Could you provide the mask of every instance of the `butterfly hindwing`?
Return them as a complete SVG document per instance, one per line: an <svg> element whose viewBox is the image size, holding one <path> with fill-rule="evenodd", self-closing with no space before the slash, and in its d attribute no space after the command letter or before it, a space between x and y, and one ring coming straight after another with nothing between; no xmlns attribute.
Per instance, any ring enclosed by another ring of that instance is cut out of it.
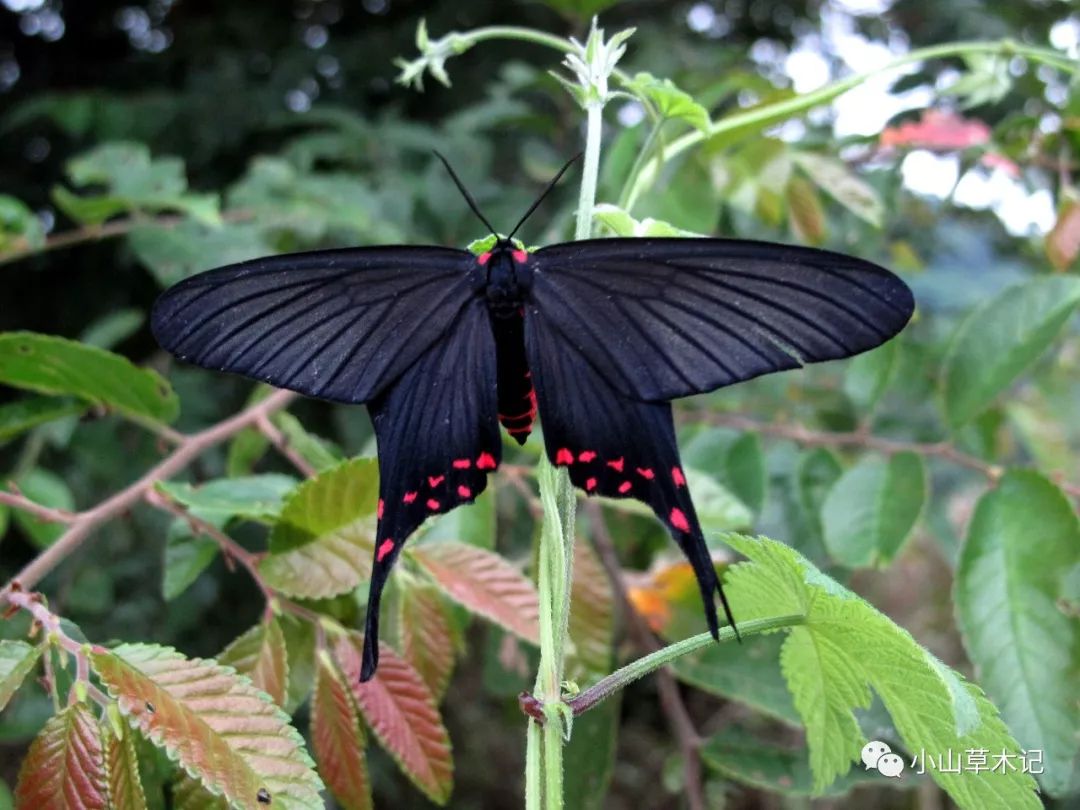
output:
<svg viewBox="0 0 1080 810"><path fill-rule="evenodd" d="M171 287L156 301L151 318L153 333L162 346L183 360L208 368L237 373L315 397L347 403L365 403L408 368L446 330L473 294L468 272L474 263L469 252L439 247L391 247L318 251L257 259L200 274Z"/></svg>
<svg viewBox="0 0 1080 810"><path fill-rule="evenodd" d="M525 319L525 344L535 386L547 455L553 464L566 467L573 485L588 494L619 498L634 498L649 505L668 529L692 565L701 590L710 631L715 637L719 630L713 594L719 594L730 622L734 624L690 497L677 448L670 404L631 400L612 387L576 348L561 339L544 310L529 306Z"/></svg>
<svg viewBox="0 0 1080 810"><path fill-rule="evenodd" d="M542 310L563 344L576 346L610 384L633 399L661 401L704 392L770 372L792 368L802 364L851 356L887 341L905 325L913 312L913 298L907 286L890 272L863 260L811 248L712 238L614 238L572 242L545 247L532 254L532 304Z"/></svg>
<svg viewBox="0 0 1080 810"><path fill-rule="evenodd" d="M474 500L487 486L487 476L500 464L501 448L497 410L496 350L486 305L478 298L466 305L445 336L428 349L391 387L369 404L377 441L380 476L379 519L368 606L361 681L372 677L378 662L379 603L386 579L406 539L428 518Z"/></svg>

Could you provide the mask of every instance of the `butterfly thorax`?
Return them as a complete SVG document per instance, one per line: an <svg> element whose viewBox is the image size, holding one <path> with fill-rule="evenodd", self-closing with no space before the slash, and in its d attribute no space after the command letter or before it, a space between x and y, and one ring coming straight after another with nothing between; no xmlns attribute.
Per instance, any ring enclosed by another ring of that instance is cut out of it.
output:
<svg viewBox="0 0 1080 810"><path fill-rule="evenodd" d="M517 316L532 285L532 270L528 265L529 255L526 251L511 244L497 244L492 250L477 256L477 271L476 276L480 293L485 297L492 315L501 318Z"/></svg>

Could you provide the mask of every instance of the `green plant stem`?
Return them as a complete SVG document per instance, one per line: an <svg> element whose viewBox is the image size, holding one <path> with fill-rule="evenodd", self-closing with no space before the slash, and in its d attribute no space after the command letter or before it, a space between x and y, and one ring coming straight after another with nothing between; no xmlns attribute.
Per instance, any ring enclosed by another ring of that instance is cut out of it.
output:
<svg viewBox="0 0 1080 810"><path fill-rule="evenodd" d="M497 39L508 39L527 42L542 45L566 53L573 49L573 45L568 39L535 29L518 26L486 26L463 33L455 34L459 42L469 47L483 41Z"/></svg>
<svg viewBox="0 0 1080 810"><path fill-rule="evenodd" d="M792 98L730 115L714 123L705 132L696 130L677 139L667 146L663 153L649 162L636 178L623 208L629 210L645 190L655 179L664 164L702 141L743 128L759 128L777 123L830 101L877 75L911 64L931 59L987 53L1005 56L1019 56L1073 74L1080 72L1080 66L1053 50L1025 45L1009 39L989 42L975 41L951 43L918 49L899 57L880 67L847 77L817 90Z"/></svg>
<svg viewBox="0 0 1080 810"><path fill-rule="evenodd" d="M590 709L633 682L682 656L715 643L710 633L705 632L664 647L625 666L586 689L566 702L576 716ZM749 621L739 624L740 635L746 636L805 624L805 617L799 613ZM730 626L719 630L719 642L732 641L736 637Z"/></svg>

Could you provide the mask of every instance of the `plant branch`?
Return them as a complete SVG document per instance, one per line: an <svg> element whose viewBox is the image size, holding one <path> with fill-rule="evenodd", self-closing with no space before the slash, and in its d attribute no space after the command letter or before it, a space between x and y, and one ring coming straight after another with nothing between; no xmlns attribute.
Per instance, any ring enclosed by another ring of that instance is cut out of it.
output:
<svg viewBox="0 0 1080 810"><path fill-rule="evenodd" d="M255 426L287 460L306 477L311 478L317 476L317 471L290 443L288 439L266 414L262 414L256 421Z"/></svg>
<svg viewBox="0 0 1080 810"><path fill-rule="evenodd" d="M0 504L5 504L18 510L26 512L43 521L54 523L71 523L77 518L77 514L66 510L44 506L33 501L22 494L14 482L9 482L10 491L0 490Z"/></svg>
<svg viewBox="0 0 1080 810"><path fill-rule="evenodd" d="M119 516L140 502L158 481L167 480L183 469L208 448L220 443L269 414L286 406L296 396L292 392L278 391L253 406L202 431L185 436L167 457L129 486L90 509L76 514L70 522L69 527L60 538L19 572L0 592L0 600L9 599L17 585L24 589L31 589L74 551L103 524Z"/></svg>

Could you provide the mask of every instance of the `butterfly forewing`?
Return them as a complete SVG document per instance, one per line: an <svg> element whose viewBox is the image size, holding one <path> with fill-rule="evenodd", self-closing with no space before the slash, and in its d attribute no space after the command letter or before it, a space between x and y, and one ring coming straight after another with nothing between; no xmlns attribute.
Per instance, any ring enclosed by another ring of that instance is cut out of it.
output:
<svg viewBox="0 0 1080 810"><path fill-rule="evenodd" d="M707 391L767 373L792 368L805 363L848 357L883 343L905 326L914 309L910 290L893 274L869 262L817 249L724 239L619 238L572 242L544 248L534 253L531 304L551 321L550 339L577 347L611 385L636 400L662 401Z"/></svg>
<svg viewBox="0 0 1080 810"><path fill-rule="evenodd" d="M370 678L377 666L379 602L386 578L406 539L428 518L470 502L486 487L488 475L496 468L502 455L497 412L496 352L488 310L480 299L474 299L464 307L446 335L429 348L407 371L369 405L377 439L380 479L379 523L367 614L362 679Z"/></svg>
<svg viewBox="0 0 1080 810"><path fill-rule="evenodd" d="M394 247L320 251L259 259L193 276L171 288L157 300L152 315L152 330L161 345L182 359L207 368L237 373L315 397L347 403L367 402L404 371L449 327L473 293L467 273L474 260L469 252L437 247Z"/></svg>

